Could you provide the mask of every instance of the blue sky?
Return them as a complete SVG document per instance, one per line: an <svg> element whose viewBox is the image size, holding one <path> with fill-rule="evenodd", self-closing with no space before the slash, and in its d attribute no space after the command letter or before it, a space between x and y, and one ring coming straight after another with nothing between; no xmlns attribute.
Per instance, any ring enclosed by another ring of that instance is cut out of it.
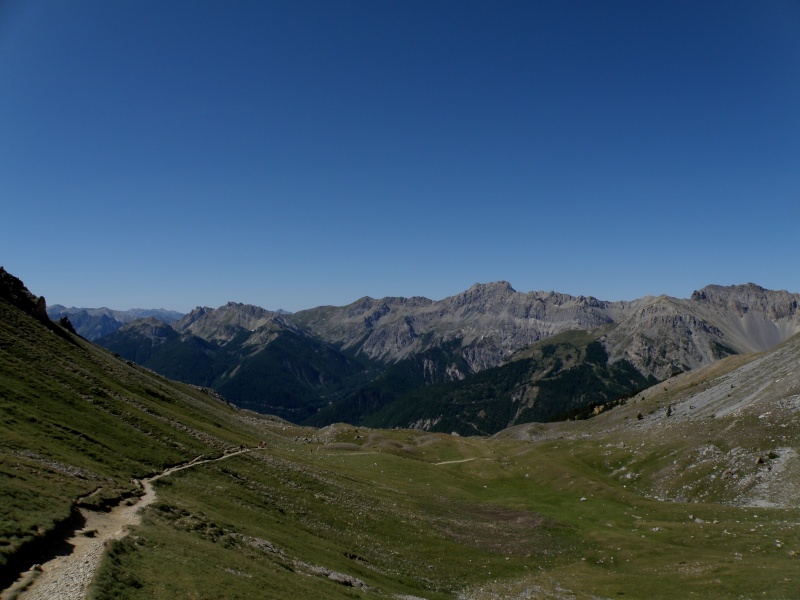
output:
<svg viewBox="0 0 800 600"><path fill-rule="evenodd" d="M81 306L192 308L235 301L291 310L391 295L444 298L479 282L507 280L519 291L552 290L614 300L664 293L685 298L703 285L752 282L800 293L800 3L788 0L703 2L672 0L660 2L334 0L286 2L7 0L0 3L0 263L51 303Z"/></svg>

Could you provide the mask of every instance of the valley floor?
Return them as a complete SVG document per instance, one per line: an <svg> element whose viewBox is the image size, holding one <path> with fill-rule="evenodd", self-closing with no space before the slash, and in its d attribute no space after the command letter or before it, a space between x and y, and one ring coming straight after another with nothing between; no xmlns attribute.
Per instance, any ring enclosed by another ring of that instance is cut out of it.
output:
<svg viewBox="0 0 800 600"><path fill-rule="evenodd" d="M253 452L179 473L158 483L160 504L150 506L134 536L120 542L104 560L94 586L95 598L258 598L266 585L274 598L369 598L470 600L544 598L793 598L799 584L800 516L796 508L741 506L718 497L695 501L665 498L684 484L668 490L658 474L681 454L677 447L637 448L634 433L587 437L579 425L571 440L561 436L530 442L462 438L411 431L379 431L340 425L317 431L287 428L285 441L277 440L267 452Z"/></svg>

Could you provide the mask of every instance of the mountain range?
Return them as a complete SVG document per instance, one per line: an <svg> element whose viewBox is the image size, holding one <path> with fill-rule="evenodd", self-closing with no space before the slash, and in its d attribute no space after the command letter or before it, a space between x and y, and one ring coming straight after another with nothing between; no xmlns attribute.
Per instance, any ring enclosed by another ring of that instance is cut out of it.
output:
<svg viewBox="0 0 800 600"><path fill-rule="evenodd" d="M670 377L613 404L595 406L592 418L546 423L524 422L486 437L334 424L317 429L236 408L210 389L173 382L73 334L68 320L50 321L44 299L29 292L20 280L0 269L0 596L21 599L63 596L130 600L186 598L348 598L458 600L541 598L795 598L800 544L800 334L762 352L732 355ZM622 378L634 364L614 374L604 327L600 331L572 330L557 333L514 354L512 361L450 381L462 396L474 399L515 382L514 369L541 363L558 372L537 382L542 396L568 371ZM385 368L375 360L372 385L403 364L434 365L442 356L459 357L463 348L455 341L410 355ZM247 324L259 313L233 305L226 326ZM292 327L268 320L259 327L275 327L274 347ZM765 323L750 305L740 316L748 323ZM212 348L243 345L233 338L227 343L204 341ZM312 337L298 328L297 340ZM557 361L574 365L555 370Z"/></svg>
<svg viewBox="0 0 800 600"><path fill-rule="evenodd" d="M553 292L516 292L507 281L475 285L460 294L437 301L419 297L362 298L344 307L324 306L289 314L232 302L218 308L199 307L171 323L151 317L132 321L96 341L125 358L181 381L213 388L239 406L320 427L338 421L381 427L415 427L433 431L490 434L517 423L583 417L602 406L617 403L654 383L732 355L767 350L800 331L799 294L768 290L754 284L704 287L685 300L662 295L617 303Z"/></svg>

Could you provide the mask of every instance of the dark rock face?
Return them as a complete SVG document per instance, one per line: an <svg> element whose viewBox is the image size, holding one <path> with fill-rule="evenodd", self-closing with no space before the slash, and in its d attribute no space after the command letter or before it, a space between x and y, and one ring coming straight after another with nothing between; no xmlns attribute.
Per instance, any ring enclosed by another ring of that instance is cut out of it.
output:
<svg viewBox="0 0 800 600"><path fill-rule="evenodd" d="M21 280L7 272L4 268L0 266L0 300L3 300L37 320L54 333L72 343L77 343L72 335L75 330L65 324L60 326L50 320L48 315L46 302L43 296L37 297L29 291Z"/></svg>
<svg viewBox="0 0 800 600"><path fill-rule="evenodd" d="M7 272L3 267L0 267L0 297L19 309L43 322L50 322L47 312L47 307L44 297L38 297L31 293L25 286L21 280Z"/></svg>
<svg viewBox="0 0 800 600"><path fill-rule="evenodd" d="M69 319L65 315L59 319L58 323L61 327L65 329L71 333L77 335L77 333Z"/></svg>

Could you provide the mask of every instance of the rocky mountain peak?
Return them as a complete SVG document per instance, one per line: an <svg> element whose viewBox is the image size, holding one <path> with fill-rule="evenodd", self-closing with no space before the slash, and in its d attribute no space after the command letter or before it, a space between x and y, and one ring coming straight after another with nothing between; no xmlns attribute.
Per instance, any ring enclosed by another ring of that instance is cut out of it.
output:
<svg viewBox="0 0 800 600"><path fill-rule="evenodd" d="M205 340L226 343L243 332L252 332L277 319L284 319L281 315L254 305L232 302L228 302L227 304L216 309L198 307L175 324L175 329L182 333L190 333Z"/></svg>
<svg viewBox="0 0 800 600"><path fill-rule="evenodd" d="M784 290L778 291L769 290L752 283L729 286L710 285L694 292L691 297L691 301L734 311L741 317L749 313L763 314L768 315L770 319L777 320L788 318L800 320L800 295L790 293Z"/></svg>
<svg viewBox="0 0 800 600"><path fill-rule="evenodd" d="M690 299L697 302L726 303L732 301L740 301L749 300L755 298L766 298L789 293L784 291L773 291L753 283L742 284L726 286L713 284L703 287L701 290L693 292Z"/></svg>
<svg viewBox="0 0 800 600"><path fill-rule="evenodd" d="M176 327L180 329L186 328L196 321L204 317L209 312L213 310L212 308L198 306L187 314L176 323Z"/></svg>
<svg viewBox="0 0 800 600"><path fill-rule="evenodd" d="M487 297L508 295L517 293L508 281L497 281L488 283L477 283L473 285L466 291L457 295L469 298Z"/></svg>
<svg viewBox="0 0 800 600"><path fill-rule="evenodd" d="M494 306L507 304L513 301L518 294L507 281L498 281L484 284L478 282L465 291L440 301L456 310L465 309L470 313L481 312L487 310L494 312Z"/></svg>
<svg viewBox="0 0 800 600"><path fill-rule="evenodd" d="M146 317L124 325L119 330L124 333L135 333L145 338L152 340L163 340L171 336L176 334L175 330L169 325L154 317Z"/></svg>

